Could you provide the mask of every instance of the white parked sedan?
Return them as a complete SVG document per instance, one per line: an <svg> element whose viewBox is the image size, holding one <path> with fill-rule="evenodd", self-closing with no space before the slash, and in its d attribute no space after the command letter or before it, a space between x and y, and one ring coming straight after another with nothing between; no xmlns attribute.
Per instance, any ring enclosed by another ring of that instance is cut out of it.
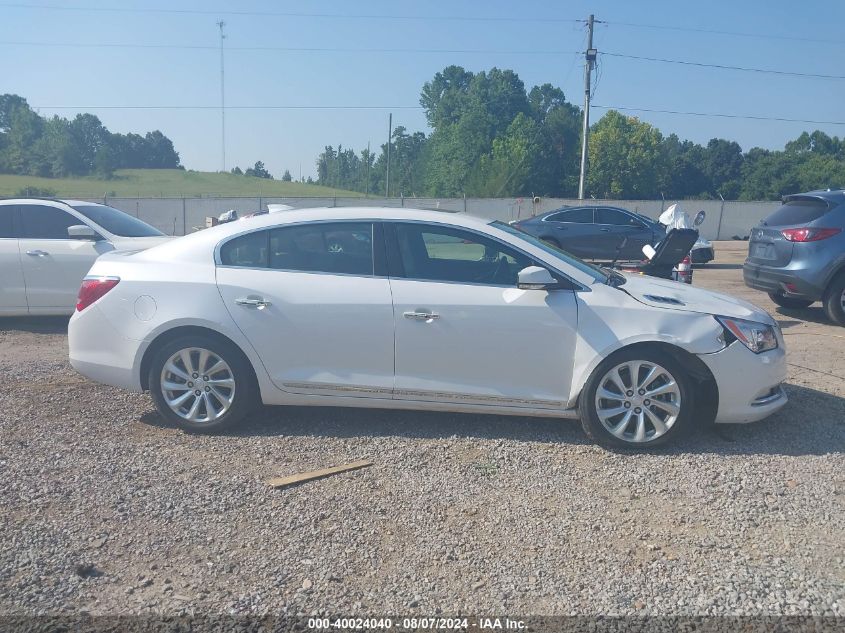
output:
<svg viewBox="0 0 845 633"><path fill-rule="evenodd" d="M103 205L84 201L28 198L0 200L0 315L8 316L33 315L69 315L73 313L79 285L97 257L108 251L146 248L170 239L155 228L119 210Z"/></svg>
<svg viewBox="0 0 845 633"><path fill-rule="evenodd" d="M587 434L605 446L649 447L678 436L698 422L754 422L780 409L788 400L780 384L787 376L783 338L774 320L765 312L741 300L674 282L604 270L587 264L505 224L463 215L406 209L358 208L296 210L218 226L135 254L110 253L97 260L80 290L78 308L69 325L70 360L78 372L100 382L137 391L149 390L161 415L188 431L212 432L239 423L258 400L266 404L374 407L580 418Z"/></svg>

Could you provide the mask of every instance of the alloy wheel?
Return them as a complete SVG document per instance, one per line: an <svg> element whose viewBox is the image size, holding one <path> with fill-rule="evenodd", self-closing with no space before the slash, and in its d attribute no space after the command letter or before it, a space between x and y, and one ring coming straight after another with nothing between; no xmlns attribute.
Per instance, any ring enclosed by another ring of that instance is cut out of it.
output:
<svg viewBox="0 0 845 633"><path fill-rule="evenodd" d="M667 433L677 420L681 410L681 392L677 381L667 369L653 362L632 360L624 362L612 368L602 377L595 395L595 407L598 418L605 429L618 439L631 443L649 442Z"/></svg>
<svg viewBox="0 0 845 633"><path fill-rule="evenodd" d="M199 423L213 422L225 414L231 407L235 394L235 379L230 366L220 356L209 350L197 347L191 347L177 351L165 363L162 369L160 379L161 392L169 408L180 417L190 422Z"/></svg>

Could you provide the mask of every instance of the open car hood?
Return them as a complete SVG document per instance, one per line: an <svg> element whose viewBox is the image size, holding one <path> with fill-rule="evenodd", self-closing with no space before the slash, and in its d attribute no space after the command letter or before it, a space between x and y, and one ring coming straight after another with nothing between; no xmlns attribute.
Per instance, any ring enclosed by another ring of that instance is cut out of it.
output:
<svg viewBox="0 0 845 633"><path fill-rule="evenodd" d="M632 273L623 273L627 283L618 287L640 302L653 307L716 315L726 316L771 324L775 323L772 317L764 310L744 300L725 294L694 287L688 284Z"/></svg>

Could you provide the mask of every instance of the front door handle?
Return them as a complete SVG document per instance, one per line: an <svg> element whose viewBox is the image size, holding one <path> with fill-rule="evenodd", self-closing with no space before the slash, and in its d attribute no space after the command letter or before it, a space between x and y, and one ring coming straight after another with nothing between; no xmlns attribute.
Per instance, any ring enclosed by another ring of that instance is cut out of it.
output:
<svg viewBox="0 0 845 633"><path fill-rule="evenodd" d="M441 317L436 313L425 311L418 310L416 311L407 311L402 314L405 318L428 322L430 322Z"/></svg>
<svg viewBox="0 0 845 633"><path fill-rule="evenodd" d="M599 230L602 232L609 232L612 230L608 228L600 228Z"/></svg>
<svg viewBox="0 0 845 633"><path fill-rule="evenodd" d="M271 302L267 301L262 298L258 297L249 297L245 298L239 298L235 300L235 304L250 307L254 307L261 310L271 305Z"/></svg>
<svg viewBox="0 0 845 633"><path fill-rule="evenodd" d="M45 257L49 255L49 253L45 251L41 250L29 250L25 253L30 256L41 257Z"/></svg>

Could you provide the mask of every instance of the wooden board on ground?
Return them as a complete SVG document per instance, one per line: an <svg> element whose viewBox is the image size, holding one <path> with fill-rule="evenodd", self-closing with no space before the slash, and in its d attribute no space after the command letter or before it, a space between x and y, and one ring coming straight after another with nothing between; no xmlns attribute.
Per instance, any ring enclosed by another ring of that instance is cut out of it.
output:
<svg viewBox="0 0 845 633"><path fill-rule="evenodd" d="M283 477L274 478L267 481L267 484L275 488L285 487L290 485L323 478L336 474L355 470L371 466L373 462L366 460L359 460L344 465L321 469Z"/></svg>

